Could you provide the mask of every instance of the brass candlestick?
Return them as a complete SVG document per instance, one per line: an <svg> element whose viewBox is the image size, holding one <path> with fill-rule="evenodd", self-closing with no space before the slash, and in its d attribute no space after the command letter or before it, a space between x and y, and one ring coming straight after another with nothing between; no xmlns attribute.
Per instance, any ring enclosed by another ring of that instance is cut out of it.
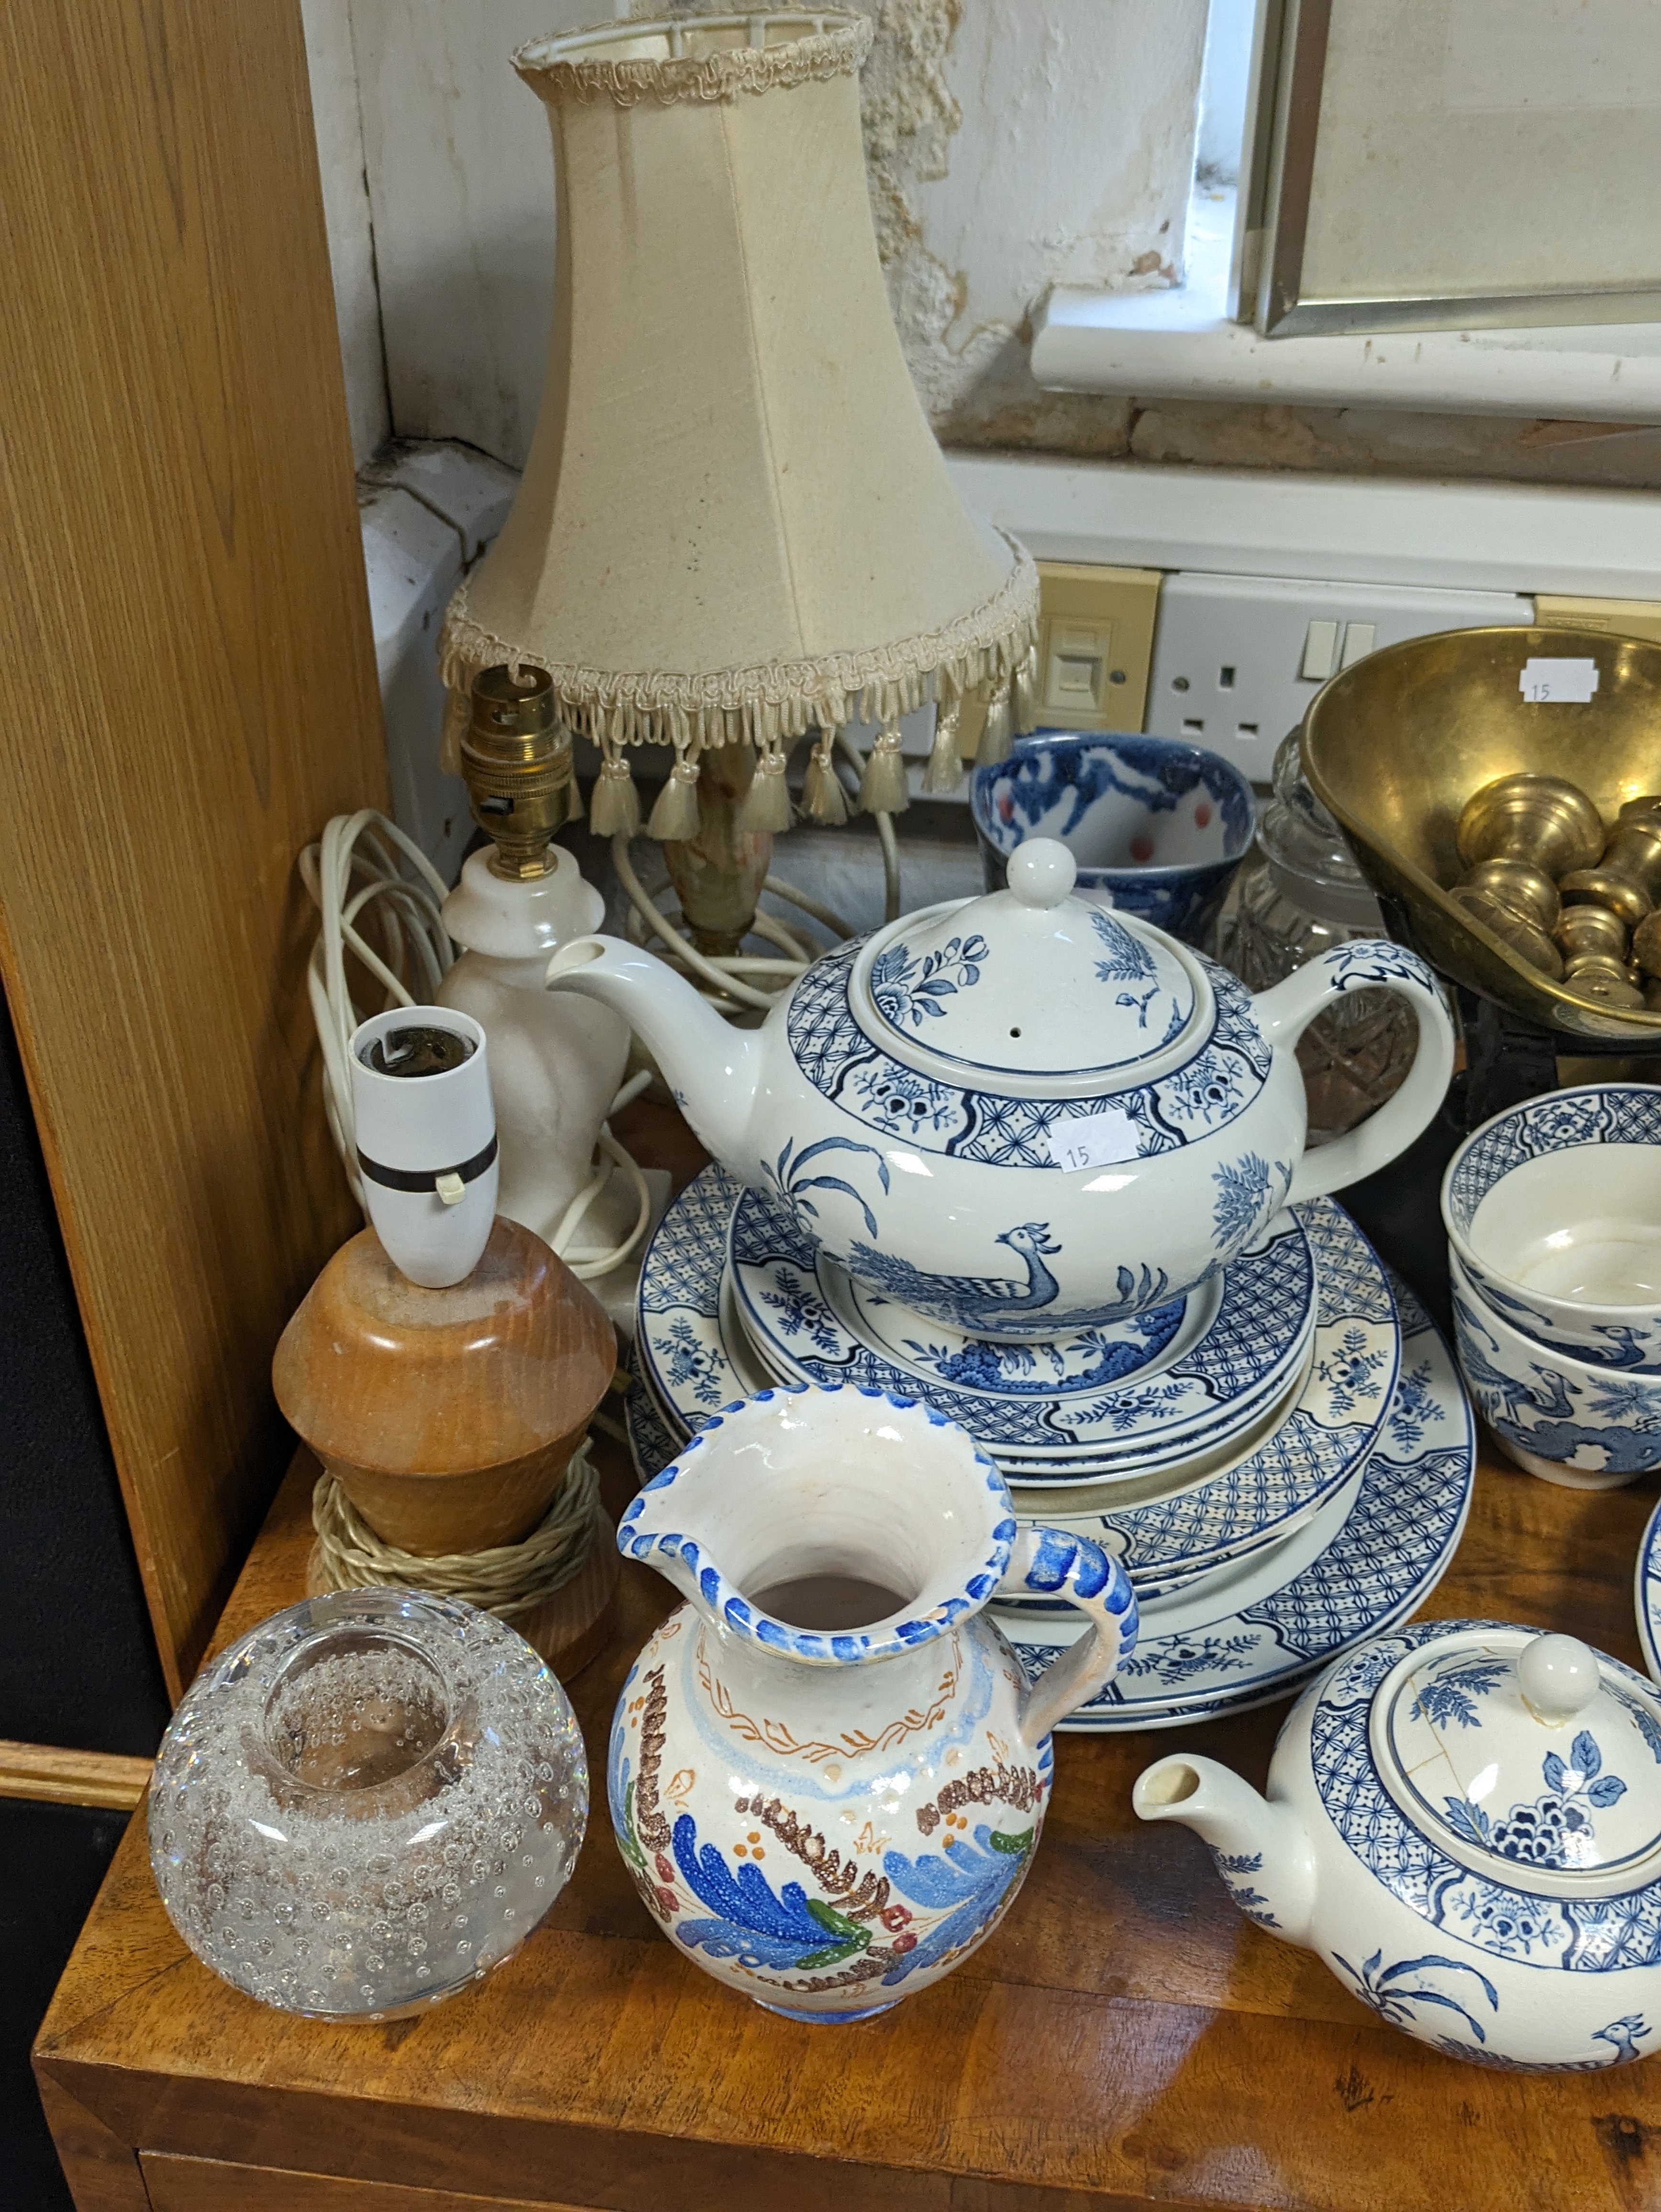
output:
<svg viewBox="0 0 1661 2212"><path fill-rule="evenodd" d="M1464 804L1456 831L1457 849L1467 869L1483 860L1506 857L1530 864L1559 881L1566 872L1591 867L1603 854L1606 831L1596 805L1578 787L1555 776L1521 774L1504 776L1482 787Z"/></svg>
<svg viewBox="0 0 1661 2212"><path fill-rule="evenodd" d="M1604 907L1629 928L1635 927L1650 915L1661 886L1661 817L1645 806L1635 811L1624 808L1603 848L1597 865L1569 872L1559 878L1559 891L1566 904L1585 902Z"/></svg>
<svg viewBox="0 0 1661 2212"><path fill-rule="evenodd" d="M1616 913L1600 904L1583 903L1564 907L1554 930L1555 940L1567 964L1598 957L1625 964L1628 937L1626 926Z"/></svg>
<svg viewBox="0 0 1661 2212"><path fill-rule="evenodd" d="M1477 861L1450 894L1454 902L1486 925L1534 966L1555 978L1561 975L1564 963L1550 933L1559 917L1560 903L1557 891L1548 875L1529 861L1501 855Z"/></svg>

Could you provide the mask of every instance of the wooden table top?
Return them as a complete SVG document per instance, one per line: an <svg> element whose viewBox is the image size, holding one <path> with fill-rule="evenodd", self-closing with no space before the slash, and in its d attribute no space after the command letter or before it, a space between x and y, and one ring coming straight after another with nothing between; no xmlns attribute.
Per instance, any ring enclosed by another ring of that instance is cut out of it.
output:
<svg viewBox="0 0 1661 2212"><path fill-rule="evenodd" d="M1192 1833L1136 1822L1129 1785L1144 1764L1179 1746L1222 1757L1261 1784L1284 1705L1190 1729L1117 1738L1057 1737L1056 1790L1032 1873L995 1936L946 1980L868 2024L816 2027L784 2021L715 1984L655 1930L609 1833L602 1781L609 1716L630 1658L672 1600L666 1583L629 1563L616 1641L572 1686L595 1778L589 1832L573 1881L524 1949L482 1984L411 2021L345 2029L262 2009L199 1966L167 1921L149 1874L141 1814L125 1838L41 2030L37 2070L84 2212L319 2211L454 2212L509 2204L663 2212L717 2206L750 2212L1074 2212L1134 2204L1399 2212L1597 2211L1661 2206L1661 2067L1524 2079L1439 2057L1363 2009L1317 1960L1241 1918ZM1597 1496L1552 1488L1485 1457L1461 1550L1426 1613L1506 1617L1572 1631L1641 1666L1632 1613L1632 1566L1657 1481ZM224 1616L222 1642L299 1596L309 1536L307 1473L295 1467ZM615 1446L607 1469L614 1504L633 1486Z"/></svg>

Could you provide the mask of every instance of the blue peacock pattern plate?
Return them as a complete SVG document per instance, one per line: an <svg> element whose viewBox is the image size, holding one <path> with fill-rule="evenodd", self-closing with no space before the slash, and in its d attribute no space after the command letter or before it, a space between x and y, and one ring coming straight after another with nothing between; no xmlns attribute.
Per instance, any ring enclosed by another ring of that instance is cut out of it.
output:
<svg viewBox="0 0 1661 2212"><path fill-rule="evenodd" d="M1089 1520L1088 1533L1118 1553L1138 1586L1172 1587L1181 1577L1268 1547L1299 1528L1358 1471L1387 1419L1407 1419L1431 1388L1430 1371L1398 1379L1401 1336L1389 1280L1367 1242L1332 1200L1317 1200L1298 1210L1315 1253L1319 1288L1314 1357L1297 1403L1277 1430L1244 1459L1182 1492ZM722 1285L728 1226L743 1188L717 1166L705 1170L671 1206L645 1258L639 1291L636 1352L641 1380L630 1408L631 1428L642 1474L653 1474L711 1414L757 1386L744 1349L727 1341L736 1319L723 1313ZM1037 1462L1044 1486L1098 1480L1090 1463Z"/></svg>

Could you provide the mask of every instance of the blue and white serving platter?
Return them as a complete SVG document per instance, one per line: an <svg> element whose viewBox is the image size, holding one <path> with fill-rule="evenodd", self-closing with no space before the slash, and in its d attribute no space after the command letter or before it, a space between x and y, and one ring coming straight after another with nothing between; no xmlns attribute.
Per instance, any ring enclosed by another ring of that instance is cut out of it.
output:
<svg viewBox="0 0 1661 2212"><path fill-rule="evenodd" d="M1638 1632L1646 1668L1652 1679L1661 1684L1661 1502L1658 1504L1646 1528L1640 1543L1634 1576L1634 1607Z"/></svg>
<svg viewBox="0 0 1661 2212"><path fill-rule="evenodd" d="M1393 1282L1404 1328L1402 1366L1378 1441L1344 1498L1237 1579L1148 1608L1135 1655L1104 1691L1060 1725L1069 1730L1109 1732L1189 1724L1289 1695L1354 1646L1397 1625L1435 1587L1458 1544L1469 1504L1475 1463L1475 1426L1449 1349L1414 1294L1398 1279ZM1071 1638L1060 1625L998 1606L992 1613L1033 1677Z"/></svg>
<svg viewBox="0 0 1661 2212"><path fill-rule="evenodd" d="M1068 1494L1050 1462L1037 1487L1015 1483L1016 1509L1027 1518L1061 1518L1119 1553L1141 1592L1173 1590L1292 1535L1360 1469L1395 1399L1402 1340L1389 1281L1366 1240L1329 1200L1300 1209L1320 1260L1318 1321L1313 1358L1297 1401L1273 1433L1242 1458L1181 1489L1107 1512L1086 1487L1087 1466L1074 1494L1083 1511L1065 1513ZM638 1466L646 1478L657 1472L712 1412L780 1378L760 1374L730 1297L723 1297L727 1226L742 1187L719 1168L709 1167L684 1191L666 1216L642 1263L635 1352L641 1384L630 1417Z"/></svg>
<svg viewBox="0 0 1661 2212"><path fill-rule="evenodd" d="M1209 1451L1247 1431L1287 1388L1306 1355L1317 1318L1316 1259L1303 1221L1281 1212L1247 1252L1186 1300L1045 1344L995 1344L928 1321L858 1285L807 1237L792 1212L772 1195L745 1189L733 1209L728 1244L732 1281L749 1336L768 1365L786 1377L827 1386L845 1382L918 1399L963 1426L1008 1470L1016 1458L1088 1463L1097 1476L1138 1473L1200 1443Z"/></svg>

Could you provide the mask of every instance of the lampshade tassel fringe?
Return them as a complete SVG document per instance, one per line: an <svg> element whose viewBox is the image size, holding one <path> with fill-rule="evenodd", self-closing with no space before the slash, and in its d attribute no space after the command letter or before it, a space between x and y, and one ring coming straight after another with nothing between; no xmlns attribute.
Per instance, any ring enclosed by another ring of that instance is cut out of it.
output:
<svg viewBox="0 0 1661 2212"><path fill-rule="evenodd" d="M1012 684L1007 682L993 693L977 754L977 766L984 766L1001 763L1009 758L1013 747L1013 731Z"/></svg>
<svg viewBox="0 0 1661 2212"><path fill-rule="evenodd" d="M962 708L960 699L954 695L939 703L932 748L922 781L922 790L928 795L946 795L957 792L961 783L964 769L958 744Z"/></svg>
<svg viewBox="0 0 1661 2212"><path fill-rule="evenodd" d="M835 724L825 725L811 750L805 773L803 792L803 813L808 820L830 827L842 826L849 819L846 792L831 763L837 732Z"/></svg>
<svg viewBox="0 0 1661 2212"><path fill-rule="evenodd" d="M619 834L630 838L638 834L641 820L638 795L627 760L619 756L607 756L594 783L590 803L590 825L595 836L607 838Z"/></svg>
<svg viewBox="0 0 1661 2212"><path fill-rule="evenodd" d="M687 841L696 836L701 825L698 797L699 767L696 754L679 753L647 823L647 835L660 842Z"/></svg>
<svg viewBox="0 0 1661 2212"><path fill-rule="evenodd" d="M757 755L751 783L737 811L737 825L742 830L753 832L783 832L790 828L794 817L786 775L786 755L776 742L764 747Z"/></svg>
<svg viewBox="0 0 1661 2212"><path fill-rule="evenodd" d="M880 732L868 755L859 789L859 805L865 812L894 814L907 809L910 802L905 766L902 749L902 734L897 727L886 727Z"/></svg>

